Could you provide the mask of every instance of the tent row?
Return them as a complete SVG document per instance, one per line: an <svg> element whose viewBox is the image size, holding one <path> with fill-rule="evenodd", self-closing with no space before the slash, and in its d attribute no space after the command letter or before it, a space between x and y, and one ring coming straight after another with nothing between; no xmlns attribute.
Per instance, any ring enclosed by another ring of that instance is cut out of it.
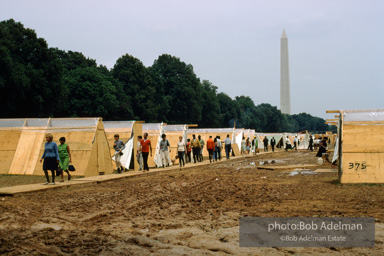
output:
<svg viewBox="0 0 384 256"><path fill-rule="evenodd" d="M0 174L39 175L44 175L40 161L44 148L46 133L52 133L55 142L59 143L59 137L65 137L71 149L73 163L77 170L75 175L82 176L95 176L101 173L110 174L115 170L113 141L115 134L119 134L121 140L126 144L121 160L124 168L138 170L139 166L136 162L137 136L147 133L152 145L153 153L148 160L148 165L153 168L162 166L159 150L159 146L162 134L166 134L170 144L170 158L174 160L177 153L177 145L180 135L184 141L192 138L192 134L199 135L206 142L211 135L213 139L219 135L222 142L229 135L232 142L232 148L234 155L240 155L241 143L243 138L248 138L252 141L255 137L258 142L258 148L263 149L263 141L265 137L269 140L274 137L279 147L284 147L287 138L291 141L297 134L277 134L258 133L254 130L233 128L216 128L206 129L193 127L197 125L169 125L162 123L145 123L141 121L104 121L100 118L29 118L25 119L0 119ZM208 156L207 148L203 148L203 156Z"/></svg>

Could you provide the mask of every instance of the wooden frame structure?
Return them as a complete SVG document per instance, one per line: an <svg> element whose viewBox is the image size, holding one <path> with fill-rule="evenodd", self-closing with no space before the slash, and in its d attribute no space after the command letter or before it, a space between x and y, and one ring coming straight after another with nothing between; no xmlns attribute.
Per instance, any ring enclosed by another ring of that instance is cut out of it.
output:
<svg viewBox="0 0 384 256"><path fill-rule="evenodd" d="M5 173L8 168L8 174L25 175L44 175L40 161L41 156L43 155L45 143L45 136L48 132L52 134L55 142L59 145L59 138L64 136L71 150L72 161L76 168L76 172L73 175L86 177L99 175L100 171L106 174L112 173L112 163L110 157L108 146L108 142L104 131L104 127L101 118L29 118L27 119L0 119L0 143L3 149L8 149L8 152L1 151L1 159L6 159L1 164L1 173ZM23 125L14 127L10 126L11 123L20 123L23 121Z"/></svg>
<svg viewBox="0 0 384 256"><path fill-rule="evenodd" d="M114 138L114 134L119 134L119 138L125 143L126 147L124 150L125 155L123 155L124 159L122 157L122 163L124 167L128 169L132 169L138 171L140 167L136 160L137 145L138 139L137 141L137 136L142 135L142 127L143 121L104 121L103 123L109 144L110 152L112 159L116 149L113 148ZM114 161L113 162L114 169L116 169L116 165ZM133 150L129 153L128 150Z"/></svg>
<svg viewBox="0 0 384 256"><path fill-rule="evenodd" d="M330 110L326 113L339 113L338 126L338 141L339 167L339 179L341 183L384 183L384 149L383 145L384 141L384 109L378 109L374 110Z"/></svg>

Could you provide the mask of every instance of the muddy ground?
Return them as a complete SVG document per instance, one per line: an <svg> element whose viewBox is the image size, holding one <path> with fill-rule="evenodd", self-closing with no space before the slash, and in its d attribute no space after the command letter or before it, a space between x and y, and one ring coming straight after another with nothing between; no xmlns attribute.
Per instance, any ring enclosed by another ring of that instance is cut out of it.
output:
<svg viewBox="0 0 384 256"><path fill-rule="evenodd" d="M155 173L92 185L71 187L10 197L0 197L0 255L232 255L384 255L384 185L342 185L337 183L337 173L321 173L313 174L313 169L300 173L285 171L259 170L257 166L262 161L277 160L278 163L267 165L297 164L312 164L316 162L315 153L301 152L282 152L236 160L226 161L206 166ZM297 216L322 217L376 217L376 242L374 248L240 248L238 244L239 240L239 218L244 216L267 217L293 217Z"/></svg>

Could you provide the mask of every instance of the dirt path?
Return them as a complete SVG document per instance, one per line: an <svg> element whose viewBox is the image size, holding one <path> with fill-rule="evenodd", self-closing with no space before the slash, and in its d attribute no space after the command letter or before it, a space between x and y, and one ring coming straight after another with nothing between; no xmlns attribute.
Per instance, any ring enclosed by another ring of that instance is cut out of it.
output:
<svg viewBox="0 0 384 256"><path fill-rule="evenodd" d="M313 153L282 152L270 155L252 157L239 161L232 161L196 168L154 174L103 183L93 186L69 188L14 197L0 198L0 255L9 255L181 255L290 255L294 254L307 255L381 255L384 250L384 187L380 185L341 185L337 183L337 173L314 173L299 174L283 171L258 170L256 165L261 162L274 160L278 163L267 165L312 164L317 161ZM238 223L241 216L276 217L315 216L326 217L375 217L377 222L376 227L376 246L372 248L238 248Z"/></svg>

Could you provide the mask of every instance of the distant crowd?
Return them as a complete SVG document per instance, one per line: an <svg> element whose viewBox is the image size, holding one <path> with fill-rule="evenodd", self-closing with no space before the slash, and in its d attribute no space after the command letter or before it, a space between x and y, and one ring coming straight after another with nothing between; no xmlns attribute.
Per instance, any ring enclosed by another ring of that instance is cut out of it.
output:
<svg viewBox="0 0 384 256"><path fill-rule="evenodd" d="M171 151L171 146L167 138L166 134L162 134L159 146L159 153L161 160L160 166L166 167L174 164L177 159L179 159L179 166L184 167L186 163L196 163L204 161L203 154L204 148L206 148L210 162L221 161L223 151L224 149L226 159L230 159L231 156L234 155L232 148L232 141L229 134L227 136L222 142L220 136L212 137L210 135L208 140L204 141L200 135L196 136L194 133L186 142L180 135L176 147L177 153L174 159L171 159L170 155ZM138 162L140 171L149 171L148 162L148 156L152 156L152 147L151 142L148 138L148 133L144 133L144 137L140 136L137 136L137 142L136 161ZM119 139L119 135L117 133L114 137L115 160L118 173L120 173L126 170L122 165L121 160L122 151L125 146L122 140ZM256 154L258 150L258 142L255 136L252 141L248 138L243 137L241 144L241 155L246 155L251 153Z"/></svg>
<svg viewBox="0 0 384 256"><path fill-rule="evenodd" d="M176 147L177 153L175 159L171 159L170 155L171 151L171 146L165 134L162 134L158 151L161 161L160 166L166 167L174 164L177 159L179 159L179 166L184 167L186 163L192 163L203 162L203 151L205 147L208 152L208 157L210 162L218 161L222 160L222 151L225 150L226 159L230 159L234 154L232 146L232 141L229 134L222 142L220 136L213 138L210 136L206 143L200 136L192 135L192 139L188 138L186 142L180 135ZM61 182L64 182L63 172L67 173L69 181L72 177L68 171L74 169L73 165L69 165L72 161L70 148L66 142L65 136L59 139L60 145L58 146L53 140L53 135L49 133L45 135L46 141L43 155L40 160L41 163L44 159L43 165L46 181L45 185L50 184L55 186L55 176L61 176ZM139 165L140 171L149 171L148 161L148 157L152 155L152 147L151 142L148 138L148 133L144 133L143 137L137 135L137 141L136 160ZM314 140L311 135L308 142L309 144L307 150L313 151L313 149L320 148L315 156L322 157L325 161L329 162L327 155L328 146L327 142L330 143L330 139L326 137ZM126 170L121 161L121 157L126 144L119 138L119 134L115 134L113 144L115 161L118 174ZM256 135L252 139L243 137L241 143L240 154L244 156L253 153L255 156L259 150ZM292 146L288 136L285 142L285 150L297 150L301 140L296 135ZM266 136L263 140L264 150L267 153L270 144L273 153L275 151L276 141L274 137L269 140ZM52 171L52 181L51 183L48 171Z"/></svg>

